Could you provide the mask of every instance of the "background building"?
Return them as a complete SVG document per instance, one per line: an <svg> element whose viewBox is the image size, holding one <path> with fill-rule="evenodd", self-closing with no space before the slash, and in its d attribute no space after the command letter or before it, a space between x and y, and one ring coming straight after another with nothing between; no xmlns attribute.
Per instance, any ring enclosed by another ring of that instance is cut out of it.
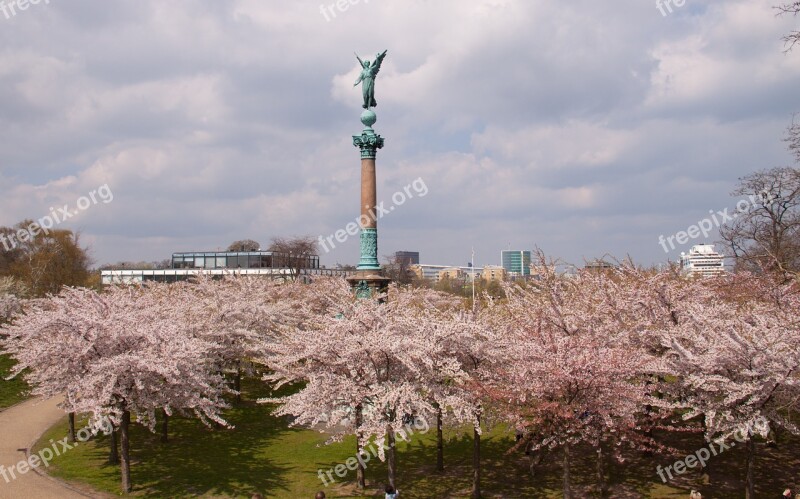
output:
<svg viewBox="0 0 800 499"><path fill-rule="evenodd" d="M463 280L466 276L465 272L462 268L456 267L451 267L440 271L438 275L438 280L440 281L445 279L456 280Z"/></svg>
<svg viewBox="0 0 800 499"><path fill-rule="evenodd" d="M490 266L488 265L483 268L481 275L481 279L488 282L498 281L504 281L506 277L506 271L504 267L498 266Z"/></svg>
<svg viewBox="0 0 800 499"><path fill-rule="evenodd" d="M510 277L525 276L530 276L530 267L532 256L532 252L527 250L520 251L504 250L501 253L501 265L506 271Z"/></svg>
<svg viewBox="0 0 800 499"><path fill-rule="evenodd" d="M290 278L296 275L329 275L346 276L354 273L350 271L327 269L320 269L318 255L297 256L284 253L265 251L256 251L252 252L203 252L173 253L170 269L132 269L102 270L101 275L102 284L128 284L148 281L165 282L175 282L185 280L201 272L212 275L220 276L233 274L267 276L278 278Z"/></svg>
<svg viewBox="0 0 800 499"><path fill-rule="evenodd" d="M418 264L420 265L412 265L409 270L415 274L417 278L429 280L437 282L445 275L452 277L458 270L463 278L471 280L474 272L475 279L480 278L483 269L470 267L469 266L457 267L441 265Z"/></svg>
<svg viewBox="0 0 800 499"><path fill-rule="evenodd" d="M618 264L602 259L595 259L587 261L584 267L585 270L599 271L608 270L613 270L619 268Z"/></svg>
<svg viewBox="0 0 800 499"><path fill-rule="evenodd" d="M681 253L680 264L683 273L687 275L695 275L705 277L720 275L725 272L724 263L724 255L716 252L713 244L694 245L688 253Z"/></svg>
<svg viewBox="0 0 800 499"><path fill-rule="evenodd" d="M399 264L403 264L406 266L415 265L419 265L420 261L420 252L403 251L399 251L395 253L395 261Z"/></svg>
<svg viewBox="0 0 800 499"><path fill-rule="evenodd" d="M319 269L319 256L315 255L296 256L283 253L268 251L238 252L204 252L172 253L172 269L190 268L203 269L247 269L289 267L300 267L306 269Z"/></svg>

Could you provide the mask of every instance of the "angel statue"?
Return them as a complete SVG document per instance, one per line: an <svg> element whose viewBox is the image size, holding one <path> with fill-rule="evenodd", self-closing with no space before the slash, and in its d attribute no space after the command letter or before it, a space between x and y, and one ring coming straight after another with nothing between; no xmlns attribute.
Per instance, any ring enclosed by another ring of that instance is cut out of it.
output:
<svg viewBox="0 0 800 499"><path fill-rule="evenodd" d="M370 64L369 60L363 61L356 53L356 56L362 68L360 75L354 85L355 86L363 82L362 88L363 100L362 108L367 109L378 106L374 95L375 79L381 67L383 60L387 53L387 49L383 52L376 55L375 61Z"/></svg>

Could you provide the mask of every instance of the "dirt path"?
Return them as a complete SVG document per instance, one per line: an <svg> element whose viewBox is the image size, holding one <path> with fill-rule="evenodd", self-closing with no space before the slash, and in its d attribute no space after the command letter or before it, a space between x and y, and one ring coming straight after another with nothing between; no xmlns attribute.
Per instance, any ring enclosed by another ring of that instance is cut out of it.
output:
<svg viewBox="0 0 800 499"><path fill-rule="evenodd" d="M47 499L51 498L72 499L91 497L72 490L55 480L30 470L22 475L17 468L18 464L26 459L25 450L48 429L64 417L64 412L56 407L59 400L55 399L45 401L34 399L19 404L0 413L0 467L0 499Z"/></svg>

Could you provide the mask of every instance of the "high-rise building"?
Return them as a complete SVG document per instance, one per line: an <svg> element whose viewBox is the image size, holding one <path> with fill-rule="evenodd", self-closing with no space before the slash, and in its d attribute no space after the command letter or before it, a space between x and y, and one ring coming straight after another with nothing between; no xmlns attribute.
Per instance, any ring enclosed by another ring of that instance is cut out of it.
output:
<svg viewBox="0 0 800 499"><path fill-rule="evenodd" d="M395 254L395 261L398 263L403 263L407 266L414 265L419 265L420 261L420 252L402 251L397 251Z"/></svg>
<svg viewBox="0 0 800 499"><path fill-rule="evenodd" d="M688 253L681 253L680 262L682 272L686 275L708 277L719 275L725 272L724 263L724 255L716 252L713 244L702 244L693 246Z"/></svg>
<svg viewBox="0 0 800 499"><path fill-rule="evenodd" d="M524 276L531 276L530 267L532 256L532 252L528 250L519 251L503 250L501 253L501 265L511 277Z"/></svg>

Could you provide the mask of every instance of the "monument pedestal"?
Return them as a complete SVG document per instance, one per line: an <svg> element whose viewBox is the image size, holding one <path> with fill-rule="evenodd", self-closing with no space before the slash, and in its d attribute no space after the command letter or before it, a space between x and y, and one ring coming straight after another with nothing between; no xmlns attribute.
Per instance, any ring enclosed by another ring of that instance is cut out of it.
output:
<svg viewBox="0 0 800 499"><path fill-rule="evenodd" d="M356 294L358 298L378 298L387 292L391 279L384 277L381 270L358 270L355 275L347 278L348 281Z"/></svg>

